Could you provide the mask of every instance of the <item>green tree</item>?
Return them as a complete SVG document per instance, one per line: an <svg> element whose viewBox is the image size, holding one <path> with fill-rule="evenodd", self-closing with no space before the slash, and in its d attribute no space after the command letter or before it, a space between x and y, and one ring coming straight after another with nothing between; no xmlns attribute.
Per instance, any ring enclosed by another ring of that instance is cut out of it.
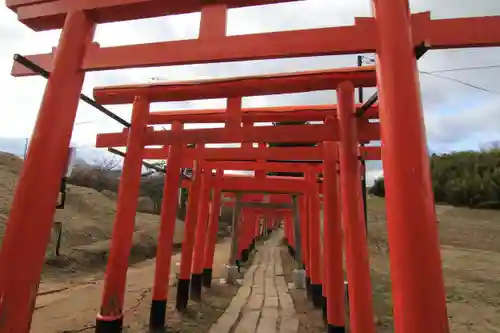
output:
<svg viewBox="0 0 500 333"><path fill-rule="evenodd" d="M490 149L484 149L478 152L474 151L457 152L439 155L433 153L430 157L430 163L432 182L432 188L434 193L434 197L436 202L446 203L458 206L466 206L476 208L500 208L500 149L496 146ZM381 178L376 180L370 191L371 194L378 196L385 196L384 180Z"/></svg>

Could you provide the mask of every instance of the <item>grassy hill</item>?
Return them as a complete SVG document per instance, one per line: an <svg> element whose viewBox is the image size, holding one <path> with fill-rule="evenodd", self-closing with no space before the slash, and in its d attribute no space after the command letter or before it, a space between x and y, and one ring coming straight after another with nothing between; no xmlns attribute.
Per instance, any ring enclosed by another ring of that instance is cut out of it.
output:
<svg viewBox="0 0 500 333"><path fill-rule="evenodd" d="M54 221L62 224L61 256L56 258L54 252L56 242L55 231L47 250L47 271L54 267L65 268L72 271L83 269L102 268L106 262L107 255L109 248L109 240L111 236L116 203L113 196L106 192L102 193L89 188L69 185L66 204L64 210L57 210ZM3 239L6 223L20 170L23 162L20 158L10 154L0 153L0 239ZM156 241L159 225L159 216L137 212L133 247L131 254L131 263L153 257L156 250ZM177 220L176 229L174 243L181 243L183 235L183 221Z"/></svg>
<svg viewBox="0 0 500 333"><path fill-rule="evenodd" d="M457 152L439 155L433 154L430 159L430 164L434 195L436 202L451 204L455 206L464 206L474 208L500 208L500 148L493 148L477 152L473 151ZM371 189L372 194L383 197L385 193L383 178L379 178ZM408 189L410 193L412 189Z"/></svg>

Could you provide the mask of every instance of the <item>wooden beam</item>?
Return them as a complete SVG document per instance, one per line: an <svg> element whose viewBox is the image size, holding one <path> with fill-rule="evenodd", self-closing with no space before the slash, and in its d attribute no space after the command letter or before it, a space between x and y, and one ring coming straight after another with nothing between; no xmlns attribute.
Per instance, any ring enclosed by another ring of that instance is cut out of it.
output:
<svg viewBox="0 0 500 333"><path fill-rule="evenodd" d="M269 75L265 75L217 79L137 85L130 85L99 87L94 88L94 97L97 103L104 104L131 104L136 96L143 96L151 102L180 101L219 98L226 98L291 93L335 89L340 82L350 81L357 87L376 87L376 74L374 65L350 68Z"/></svg>
<svg viewBox="0 0 500 333"><path fill-rule="evenodd" d="M293 208L293 205L289 204L277 203L272 203L252 202L242 202L240 203L241 207L255 208L264 209L270 209L274 211L274 210L279 209L289 209Z"/></svg>
<svg viewBox="0 0 500 333"><path fill-rule="evenodd" d="M311 164L298 162L296 163L270 162L245 162L237 161L200 161L200 167L204 168L213 169L228 170L251 171L281 172L307 172L313 169L320 169L317 164Z"/></svg>
<svg viewBox="0 0 500 333"><path fill-rule="evenodd" d="M431 20L431 12L428 11L412 15L412 24L413 40L416 41L415 46L419 44L424 43L432 49L473 48L480 47L495 47L500 46L500 16L471 17Z"/></svg>
<svg viewBox="0 0 500 333"><path fill-rule="evenodd" d="M214 148L192 149L185 149L183 152L183 167L190 168L193 160L206 160L202 163L226 161L231 162L243 162L263 160L281 161L299 161L303 162L312 161L323 161L323 151L321 147L288 147L253 148L244 147L240 148ZM381 147L377 146L371 146L367 147L359 147L359 156L366 160L381 160ZM143 155L144 160L163 160L168 157L168 148L146 148ZM290 163L297 164L295 162ZM276 163L281 165L282 163Z"/></svg>
<svg viewBox="0 0 500 333"><path fill-rule="evenodd" d="M144 142L145 146L154 146L178 143L186 144L195 143L220 143L253 142L294 143L298 141L306 143L314 143L326 141L339 141L337 126L319 124L317 125L290 125L278 126L244 127L236 130L225 128L217 128L184 130L177 133L163 130L159 131L146 132ZM115 133L97 134L96 147L125 147L128 135L125 131L121 133ZM359 139L361 143L372 141L380 140L380 123L362 123L360 118L358 124Z"/></svg>
<svg viewBox="0 0 500 333"><path fill-rule="evenodd" d="M292 200L291 196L287 194L270 194L268 195L260 193L250 193L241 195L241 202L263 202L267 198L269 202L278 203L287 203L291 204ZM228 202L227 199L229 199L234 202L235 200L236 194L231 192L223 193L224 201Z"/></svg>
<svg viewBox="0 0 500 333"><path fill-rule="evenodd" d="M360 157L366 161L371 160L382 160L381 147L379 146L367 146L369 147L363 146L365 147L358 147L358 153Z"/></svg>
<svg viewBox="0 0 500 333"><path fill-rule="evenodd" d="M300 179L274 179L269 177L264 181L258 181L253 178L245 177L231 177L233 178L224 177L220 184L222 191L240 191L249 192L272 193L303 193L309 190L310 182Z"/></svg>
<svg viewBox="0 0 500 333"><path fill-rule="evenodd" d="M243 147L244 148L214 148L192 149L185 149L183 152L183 159L191 162L196 159L212 161L239 161L266 160L270 159L278 161L296 160L299 159L306 161L315 161L323 159L323 152L321 148L315 147L296 147L268 148L264 149ZM164 160L168 155L168 149L164 148L145 148L143 159L151 159Z"/></svg>
<svg viewBox="0 0 500 333"><path fill-rule="evenodd" d="M82 67L84 71L92 71L116 69L227 62L252 60L317 56L376 52L377 41L375 20L371 18L356 18L353 26L338 27L232 36L209 41L196 39L192 40L173 41L101 48L97 45L88 51ZM431 20L429 11L412 15L412 29L414 45L419 45L425 42L432 49L482 47L500 46L500 16ZM30 55L27 58L50 72L53 54ZM35 75L34 73L15 62L12 75L17 76Z"/></svg>
<svg viewBox="0 0 500 333"><path fill-rule="evenodd" d="M261 122L278 122L289 121L291 122L324 121L327 116L337 117L337 105L312 105L310 106L263 107L259 108L250 108L242 109L243 115L243 122L247 121L256 123ZM202 110L180 110L158 111L150 113L149 124L153 125L168 124L177 121L183 123L223 123L227 120L226 109L206 109ZM374 119L378 118L378 106L372 106L364 113L363 117L369 119ZM360 108L363 104L358 104L356 108Z"/></svg>
<svg viewBox="0 0 500 333"><path fill-rule="evenodd" d="M225 192L243 192L266 193L284 194L303 193L309 190L311 183L303 178L297 177L267 176L264 182L256 180L253 175L225 175L218 183ZM189 188L191 181L190 179L183 179L180 186L184 188Z"/></svg>
<svg viewBox="0 0 500 333"><path fill-rule="evenodd" d="M75 11L84 10L89 12L97 23L106 23L140 19L197 12L201 11L204 5L209 4L225 4L230 8L234 8L297 1L302 0L218 0L214 1L196 0L122 0L118 1L114 0L101 0L97 1L79 0L6 0L7 6L17 12L19 21L36 31L59 29L63 27L65 15L70 11Z"/></svg>

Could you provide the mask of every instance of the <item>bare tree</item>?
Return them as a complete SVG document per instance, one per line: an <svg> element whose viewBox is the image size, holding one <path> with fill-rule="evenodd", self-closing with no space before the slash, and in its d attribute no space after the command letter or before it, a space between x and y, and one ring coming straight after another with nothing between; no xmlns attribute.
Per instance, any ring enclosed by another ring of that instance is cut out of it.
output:
<svg viewBox="0 0 500 333"><path fill-rule="evenodd" d="M95 164L96 165L97 165L99 170L104 172L109 171L116 170L120 163L117 157L117 156L114 155L110 157L106 156L107 157L101 157L100 159L94 160Z"/></svg>
<svg viewBox="0 0 500 333"><path fill-rule="evenodd" d="M73 172L69 180L69 183L74 185L91 188L99 191L108 190L113 192L117 191L118 184L121 171L119 167L119 160L114 157L107 157L95 161L95 165L90 167L77 168Z"/></svg>

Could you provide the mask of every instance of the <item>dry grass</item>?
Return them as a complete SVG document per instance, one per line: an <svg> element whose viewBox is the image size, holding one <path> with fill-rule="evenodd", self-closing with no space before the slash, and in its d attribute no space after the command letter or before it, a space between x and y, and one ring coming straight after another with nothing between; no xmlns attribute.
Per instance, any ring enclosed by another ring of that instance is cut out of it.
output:
<svg viewBox="0 0 500 333"><path fill-rule="evenodd" d="M470 333L495 333L500 332L500 240L500 211L476 210L446 206L437 206L436 211L439 222L439 232L446 290L448 311L451 332ZM384 200L372 197L369 201L369 237L372 273L372 283L374 294L374 302L377 319L379 333L393 332L392 319L389 266L387 247L387 234L385 220Z"/></svg>
<svg viewBox="0 0 500 333"><path fill-rule="evenodd" d="M57 210L54 221L62 223L63 229L61 247L61 256L56 258L54 252L56 242L55 231L47 250L47 264L43 274L56 275L61 272L77 273L81 270L90 271L94 269L102 269L106 261L116 208L115 198L109 193L101 193L88 188L73 186L68 186L67 197L65 208L61 210ZM0 236L2 240L6 223L20 170L23 163L21 159L13 155L0 153ZM135 262L154 257L156 249L156 241L159 225L159 215L137 213L133 247L130 258L131 262ZM183 221L177 221L174 243L181 243L183 235Z"/></svg>
<svg viewBox="0 0 500 333"><path fill-rule="evenodd" d="M436 206L446 291L448 312L451 332L460 333L500 333L500 211L476 210L446 206ZM369 228L368 235L374 310L377 333L385 333L394 332L392 306L385 208L385 200L371 196L368 201ZM300 321L300 330L306 332L324 332L320 310L314 309L303 291L293 291L292 293ZM287 281L291 283L291 271L295 264L288 254L282 251L284 271Z"/></svg>

